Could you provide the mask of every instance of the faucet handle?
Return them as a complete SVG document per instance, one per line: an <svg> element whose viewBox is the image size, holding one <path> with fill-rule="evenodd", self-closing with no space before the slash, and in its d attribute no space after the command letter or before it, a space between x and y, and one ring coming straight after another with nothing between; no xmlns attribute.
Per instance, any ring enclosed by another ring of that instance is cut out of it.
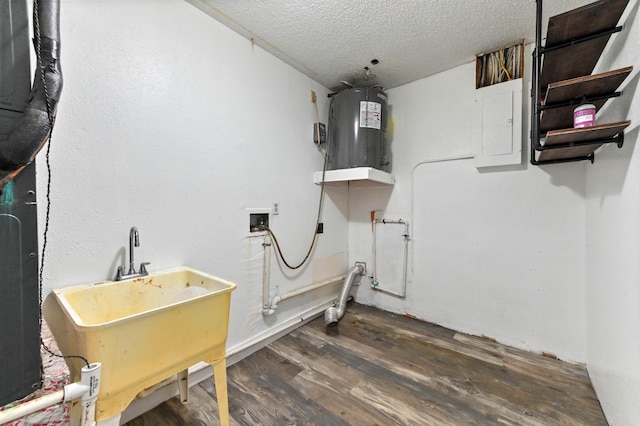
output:
<svg viewBox="0 0 640 426"><path fill-rule="evenodd" d="M114 278L114 281L119 281L121 280L123 275L124 275L124 268L123 266L119 266L118 265L116 274Z"/></svg>
<svg viewBox="0 0 640 426"><path fill-rule="evenodd" d="M147 275L148 273L147 268L146 270L146 265L148 265L151 263L149 262L142 262L140 265L139 273Z"/></svg>

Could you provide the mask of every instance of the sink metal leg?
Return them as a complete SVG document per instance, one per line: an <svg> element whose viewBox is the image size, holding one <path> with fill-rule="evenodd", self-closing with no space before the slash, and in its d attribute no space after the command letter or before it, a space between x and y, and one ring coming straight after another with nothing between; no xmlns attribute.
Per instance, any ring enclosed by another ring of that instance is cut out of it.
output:
<svg viewBox="0 0 640 426"><path fill-rule="evenodd" d="M179 372L178 371L177 376L179 391L180 398L182 403L185 404L189 402L189 375L188 368L184 370Z"/></svg>
<svg viewBox="0 0 640 426"><path fill-rule="evenodd" d="M215 386L216 392L216 396L218 407L220 423L221 426L229 426L229 420L228 399L227 388L226 360L224 357L223 359L213 364Z"/></svg>

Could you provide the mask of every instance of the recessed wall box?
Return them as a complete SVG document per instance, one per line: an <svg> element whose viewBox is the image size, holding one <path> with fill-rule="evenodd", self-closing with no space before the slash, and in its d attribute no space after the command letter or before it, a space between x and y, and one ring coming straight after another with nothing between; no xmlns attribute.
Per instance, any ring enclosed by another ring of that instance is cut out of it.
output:
<svg viewBox="0 0 640 426"><path fill-rule="evenodd" d="M249 227L250 232L256 232L265 231L264 227L269 227L269 213L250 213L250 229Z"/></svg>

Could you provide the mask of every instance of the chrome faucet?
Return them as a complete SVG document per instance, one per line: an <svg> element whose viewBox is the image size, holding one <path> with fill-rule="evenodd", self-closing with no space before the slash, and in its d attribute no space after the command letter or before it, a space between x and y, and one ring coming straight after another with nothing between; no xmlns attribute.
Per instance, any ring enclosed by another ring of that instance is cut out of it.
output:
<svg viewBox="0 0 640 426"><path fill-rule="evenodd" d="M134 247L139 247L139 233L137 227L133 226L130 230L129 237L129 269L127 273L128 274L124 274L125 268L124 266L118 266L116 274L113 280L118 281L133 278L140 277L148 275L148 272L145 266L150 264L150 262L143 262L140 264L140 268L139 272L136 272L134 262Z"/></svg>
<svg viewBox="0 0 640 426"><path fill-rule="evenodd" d="M134 263L134 247L139 247L139 233L137 227L133 226L130 230L129 237L129 269L128 274L130 275L136 273Z"/></svg>

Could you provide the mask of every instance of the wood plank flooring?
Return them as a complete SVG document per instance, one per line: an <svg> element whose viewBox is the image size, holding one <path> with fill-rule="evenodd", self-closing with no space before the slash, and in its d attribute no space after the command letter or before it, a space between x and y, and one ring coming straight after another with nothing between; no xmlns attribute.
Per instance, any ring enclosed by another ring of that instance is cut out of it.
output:
<svg viewBox="0 0 640 426"><path fill-rule="evenodd" d="M322 316L227 369L231 425L496 425L608 425L584 367L536 355L430 324L353 303L348 309L338 328L326 332ZM177 397L128 422L126 426L189 425L219 425L213 377L191 388L190 404L182 405Z"/></svg>

